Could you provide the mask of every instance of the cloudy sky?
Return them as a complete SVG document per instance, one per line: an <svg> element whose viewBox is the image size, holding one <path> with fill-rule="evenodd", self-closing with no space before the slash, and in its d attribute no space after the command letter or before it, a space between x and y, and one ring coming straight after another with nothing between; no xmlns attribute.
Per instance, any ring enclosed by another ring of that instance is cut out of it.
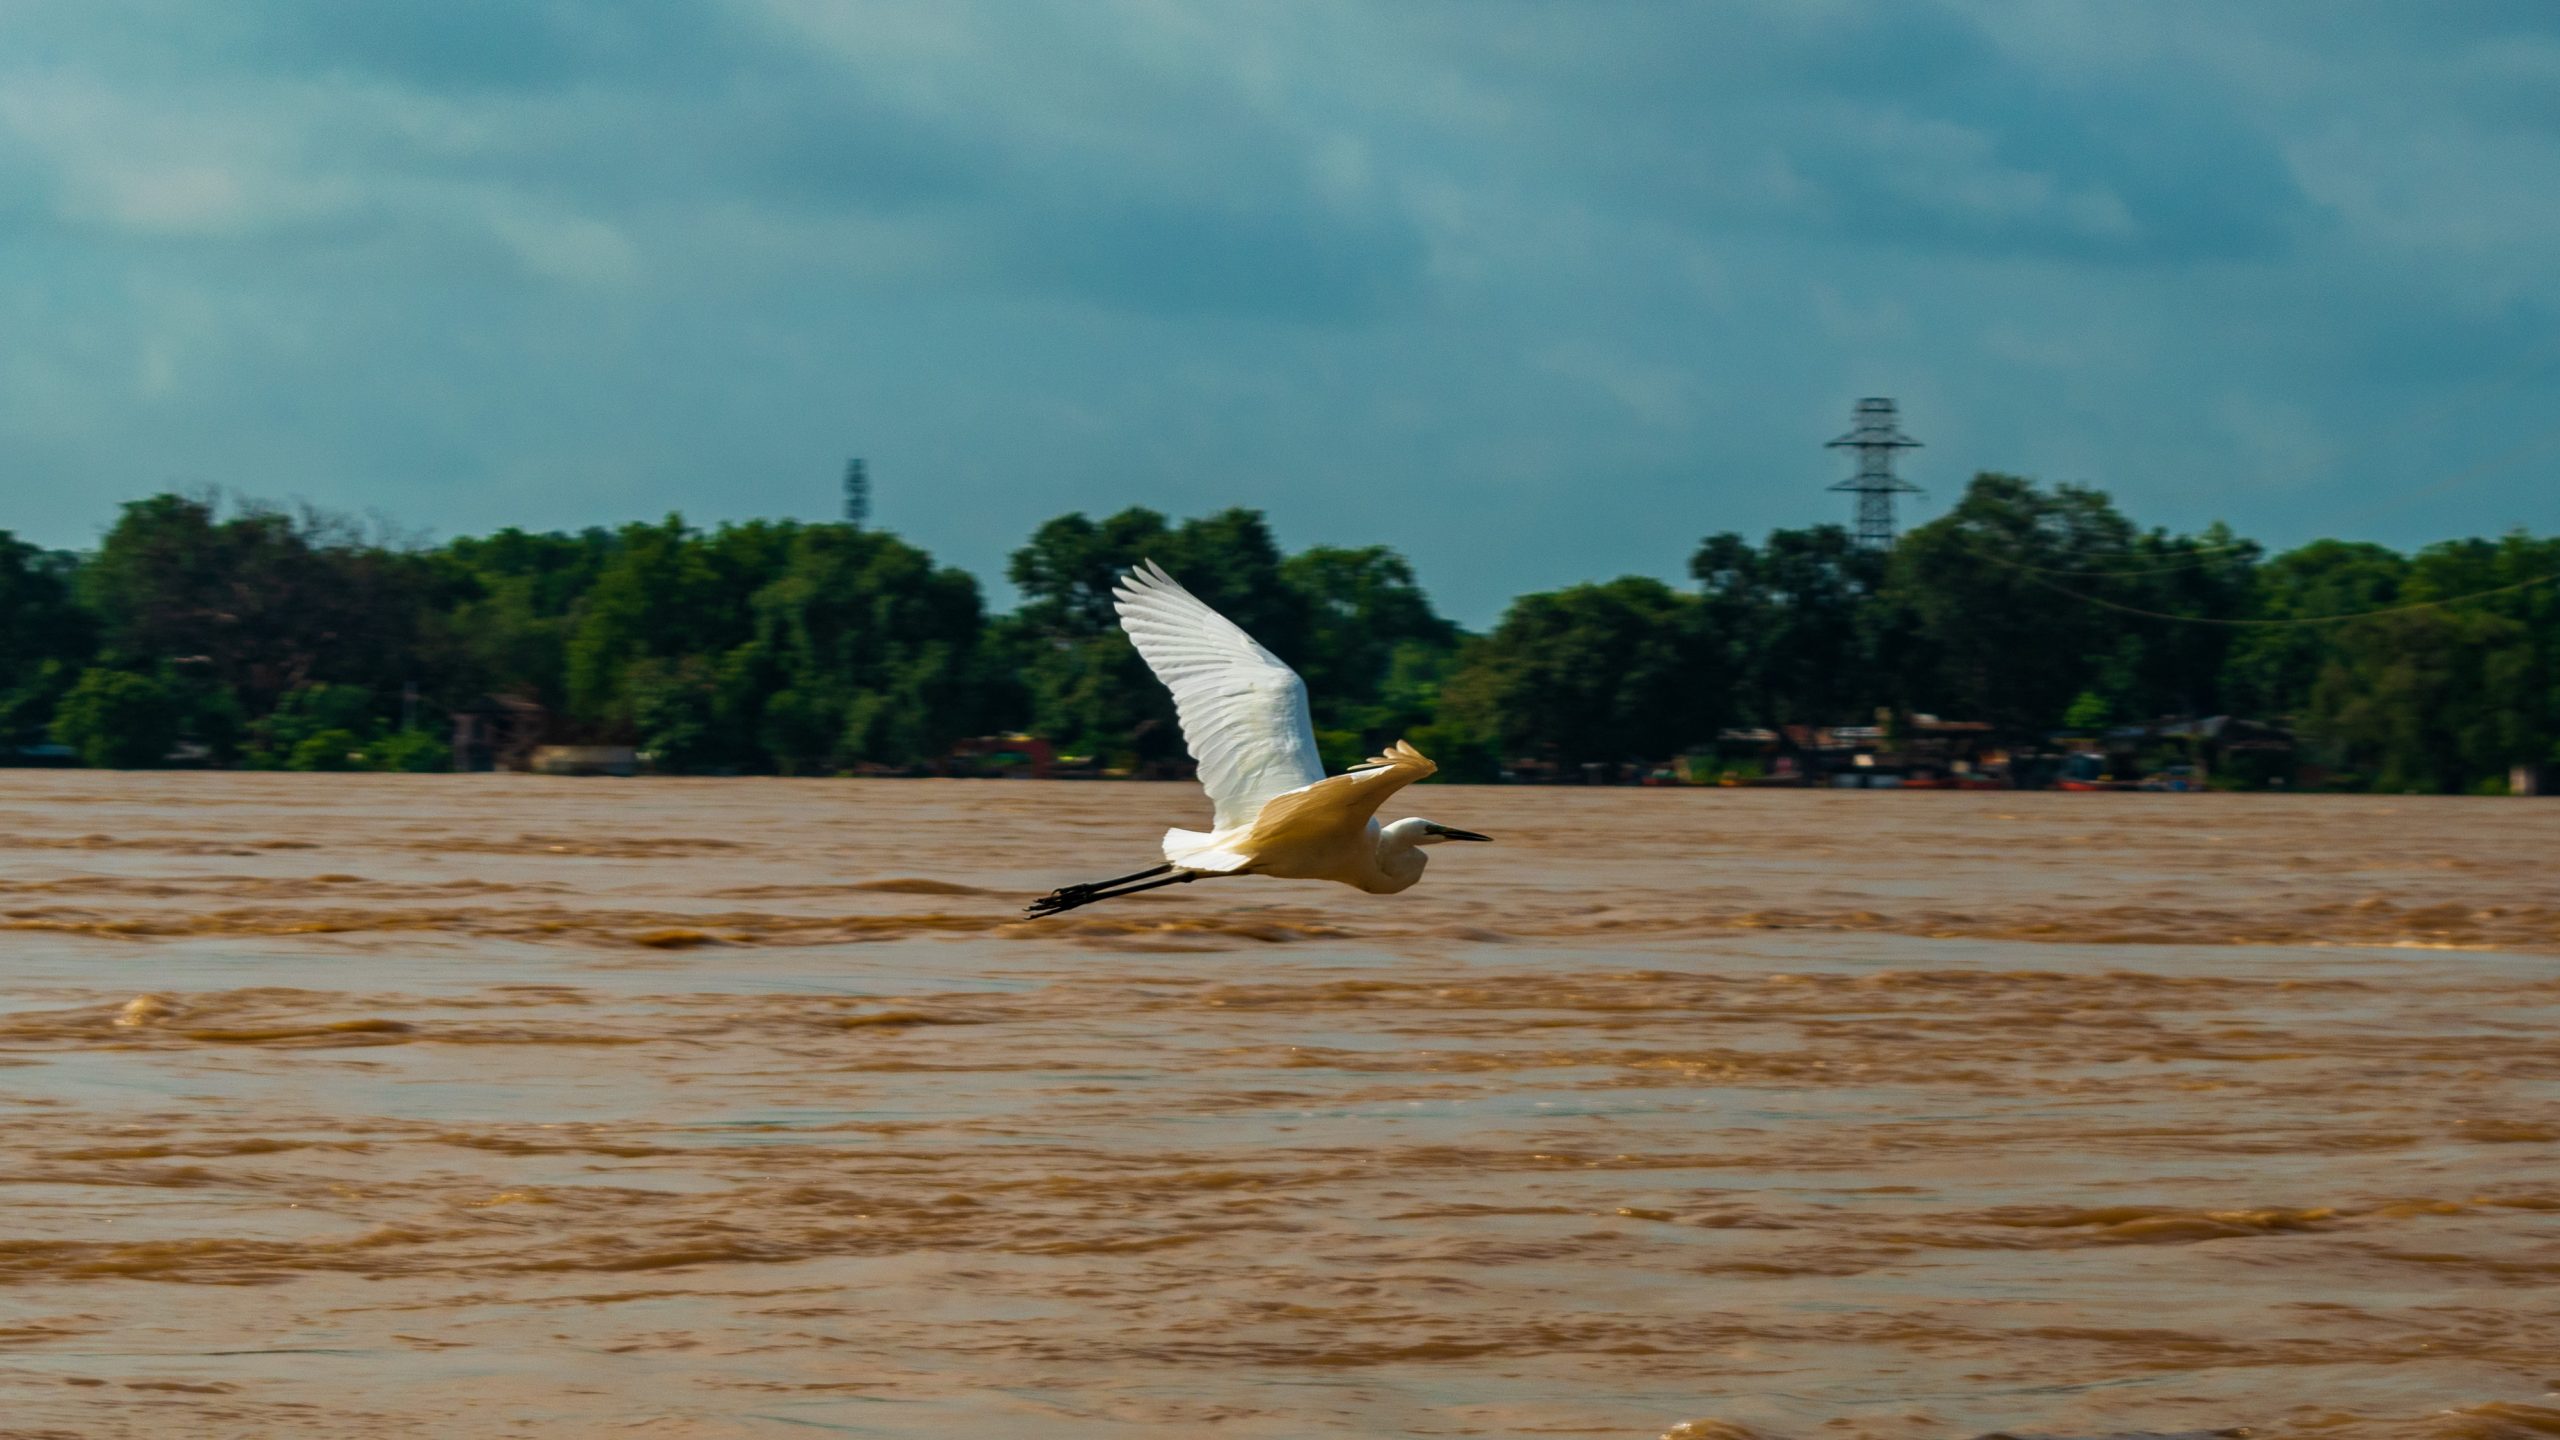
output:
<svg viewBox="0 0 2560 1440"><path fill-rule="evenodd" d="M205 484L374 513L434 535L657 517L829 516L845 456L870 458L881 522L991 579L1033 523L1069 509L1262 507L1287 543L1389 543L1407 552L1454 615L1481 624L1517 591L1633 571L1677 577L1700 534L1847 518L1834 436L1861 394L1901 399L1925 518L1984 467L2103 485L2141 519L2186 529L2220 517L2281 545L2332 532L2403 544L2560 520L2560 8L2544 3L2110 5L1826 0L1700 3L859 3L829 0L12 0L0 8L0 527L52 546L90 545L121 500Z"/></svg>

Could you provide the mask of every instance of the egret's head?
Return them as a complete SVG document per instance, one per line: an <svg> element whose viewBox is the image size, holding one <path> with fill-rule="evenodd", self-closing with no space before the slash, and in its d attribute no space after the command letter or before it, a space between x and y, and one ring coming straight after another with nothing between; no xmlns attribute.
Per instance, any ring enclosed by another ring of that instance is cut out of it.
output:
<svg viewBox="0 0 2560 1440"><path fill-rule="evenodd" d="M1396 822L1395 828L1409 836L1409 843L1420 846L1433 845L1450 841L1491 842L1491 837L1475 832L1445 825L1417 817Z"/></svg>

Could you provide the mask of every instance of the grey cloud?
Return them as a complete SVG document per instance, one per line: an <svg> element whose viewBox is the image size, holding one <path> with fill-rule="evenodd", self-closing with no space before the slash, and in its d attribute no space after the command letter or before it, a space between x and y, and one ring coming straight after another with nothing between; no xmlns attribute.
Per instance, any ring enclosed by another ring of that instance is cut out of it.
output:
<svg viewBox="0 0 2560 1440"><path fill-rule="evenodd" d="M989 576L1032 523L1066 508L1267 506L1287 541L1399 544L1463 617L1480 622L1516 590L1634 569L1676 576L1698 532L1837 518L1827 440L1859 393L1903 396L1936 504L1985 465L2101 482L2162 524L2229 518L2282 544L2404 480L2415 458L2464 465L2468 430L2360 449L2360 426L2483 393L2464 423L2490 435L2549 409L2551 381L2506 382L2560 310L2547 253L2560 156L2527 91L2551 29L2534 8L2394 12L2201 4L2076 9L1875 1L1218 9L1107 3L345 3L341 0L31 0L0 12L0 470L12 502L0 526L79 544L121 499L167 483L218 482L461 530L654 514L824 513L844 453L872 455L885 519ZM2537 490L2488 479L2398 523L2492 529Z"/></svg>
<svg viewBox="0 0 2560 1440"><path fill-rule="evenodd" d="M405 0L266 0L242 8L245 22L239 32L242 52L258 63L300 70L340 70L426 89L466 92L559 87L614 77L672 78L750 59L755 47L753 33L726 8L706 0Z"/></svg>
<svg viewBox="0 0 2560 1440"><path fill-rule="evenodd" d="M2156 64L2095 76L2059 74L1997 45L1984 27L1948 7L1878 1L1849 5L1760 4L1645 10L1613 45L1587 35L1589 10L1536 7L1507 12L1498 42L1479 40L1478 52L1499 74L1475 82L1501 94L1529 87L1564 114L1580 111L1600 122L1527 137L1555 171L1605 177L1613 204L1656 209L1703 231L1750 225L1890 246L1919 245L1992 254L2159 261L2276 256L2320 220L2270 137L2170 67Z"/></svg>
<svg viewBox="0 0 2560 1440"><path fill-rule="evenodd" d="M1372 320L1407 304L1420 283L1425 251L1412 228L1391 222L1342 221L1307 208L1265 203L1166 203L1133 196L1103 203L1078 195L1072 204L1021 219L997 247L1001 269L1102 305L1155 315L1223 314L1324 323Z"/></svg>

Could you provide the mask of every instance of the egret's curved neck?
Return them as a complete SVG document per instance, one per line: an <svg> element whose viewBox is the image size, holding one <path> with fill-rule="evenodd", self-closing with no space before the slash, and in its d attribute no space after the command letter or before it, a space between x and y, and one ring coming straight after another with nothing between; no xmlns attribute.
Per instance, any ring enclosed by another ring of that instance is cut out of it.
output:
<svg viewBox="0 0 2560 1440"><path fill-rule="evenodd" d="M1381 875L1397 889L1405 888L1420 879L1428 859L1421 847L1422 837L1427 833L1429 821L1419 818L1407 818L1379 827L1376 863Z"/></svg>

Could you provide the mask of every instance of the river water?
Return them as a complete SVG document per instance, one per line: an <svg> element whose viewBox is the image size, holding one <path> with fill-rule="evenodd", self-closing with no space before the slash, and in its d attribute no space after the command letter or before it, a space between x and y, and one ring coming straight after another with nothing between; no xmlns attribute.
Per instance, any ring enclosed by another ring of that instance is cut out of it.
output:
<svg viewBox="0 0 2560 1440"><path fill-rule="evenodd" d="M1421 788L1402 799L1499 843L1445 848L1404 896L1250 879L1206 883L1023 923L1030 894L1143 866L1164 826L1204 819L1197 792L1174 785L0 773L0 1436L1304 1436L1913 1437L2150 1432L2490 1440L2560 1431L2560 804L2491 799Z"/></svg>

